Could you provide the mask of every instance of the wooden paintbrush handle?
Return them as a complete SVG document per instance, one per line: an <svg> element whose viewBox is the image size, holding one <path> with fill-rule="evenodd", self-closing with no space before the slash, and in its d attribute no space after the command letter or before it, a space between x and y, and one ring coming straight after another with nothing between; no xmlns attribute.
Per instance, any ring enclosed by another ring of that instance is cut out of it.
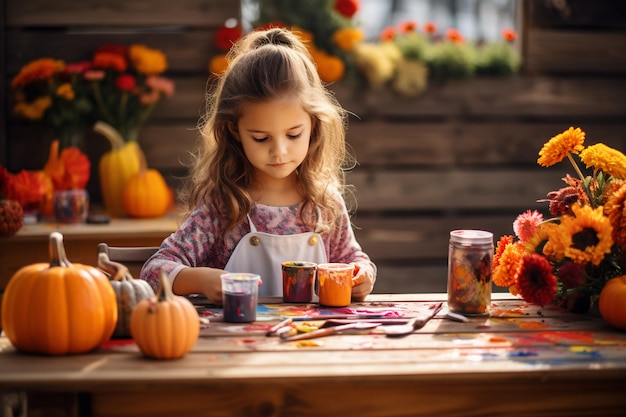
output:
<svg viewBox="0 0 626 417"><path fill-rule="evenodd" d="M426 313L420 315L411 320L412 321L413 329L419 329L425 326L425 324L437 314L442 308L443 303L439 303L431 310Z"/></svg>
<svg viewBox="0 0 626 417"><path fill-rule="evenodd" d="M331 327L320 329L310 332L300 334L283 338L282 337L282 341L286 342L304 340L317 338L327 336L333 334L337 331L337 327Z"/></svg>

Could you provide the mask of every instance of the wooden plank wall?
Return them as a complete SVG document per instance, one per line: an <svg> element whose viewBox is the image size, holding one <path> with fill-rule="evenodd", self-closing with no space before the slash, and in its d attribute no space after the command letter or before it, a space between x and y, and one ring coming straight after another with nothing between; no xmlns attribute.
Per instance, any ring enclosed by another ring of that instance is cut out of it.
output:
<svg viewBox="0 0 626 417"><path fill-rule="evenodd" d="M588 144L600 141L621 150L626 150L626 62L624 6L615 0L552 2L529 0L523 2L522 40L525 70L518 76L505 79L477 79L432 85L418 98L402 98L385 91L357 91L341 84L331 87L345 107L355 114L350 121L348 140L360 164L346 177L356 188L357 213L354 218L358 240L380 267L376 292L445 291L448 231L459 228L478 228L492 231L496 237L512 233L512 221L525 209L538 208L545 212L545 206L534 202L562 185L560 178L571 169L565 164L548 169L536 166L537 152L547 139L572 125L582 127L588 134ZM180 0L175 3L153 0L109 0L104 7L97 1L7 0L5 19L5 77L7 81L27 61L47 54L70 61L89 58L91 51L100 44L141 42L165 50L171 65L167 74L176 80L177 95L161 103L151 121L141 133L140 142L151 166L160 169L174 186L185 172L182 162L196 141L195 127L202 112L209 56L215 52L212 41L215 30L226 18L239 16L238 4L229 0ZM10 118L0 135L0 162L14 169L40 167L46 155L34 156L32 150L41 145L41 133ZM88 152L96 161L106 145L95 134L87 134ZM96 201L99 195L95 171L88 187ZM568 10L555 8L564 3Z"/></svg>

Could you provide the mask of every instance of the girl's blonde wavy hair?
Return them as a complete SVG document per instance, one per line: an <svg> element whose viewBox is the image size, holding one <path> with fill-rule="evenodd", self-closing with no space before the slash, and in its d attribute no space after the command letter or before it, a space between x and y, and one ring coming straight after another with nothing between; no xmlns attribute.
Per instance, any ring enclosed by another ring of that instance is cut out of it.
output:
<svg viewBox="0 0 626 417"><path fill-rule="evenodd" d="M206 98L207 112L199 125L201 134L199 146L192 159L189 176L181 195L187 217L200 203L217 209L225 222L227 231L244 221L254 202L248 191L254 180L254 169L246 158L242 147L228 129L229 123L237 124L244 104L261 102L289 95L295 95L312 120L312 127L309 150L297 173L299 191L304 197L300 218L310 229L320 232L331 230L341 213L337 198L345 192L344 168L354 167L354 160L347 150L345 141L347 113L322 83L309 53L297 36L288 30L275 28L263 31L253 31L239 40L227 55L228 67L209 91Z"/></svg>

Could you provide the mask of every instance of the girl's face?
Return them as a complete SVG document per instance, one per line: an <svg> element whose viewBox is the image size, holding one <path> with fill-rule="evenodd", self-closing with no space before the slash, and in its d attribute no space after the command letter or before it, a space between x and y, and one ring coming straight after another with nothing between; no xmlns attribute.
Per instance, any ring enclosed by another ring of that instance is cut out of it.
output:
<svg viewBox="0 0 626 417"><path fill-rule="evenodd" d="M295 171L305 158L308 152L312 126L311 117L302 107L299 101L293 96L288 95L258 103L251 103L244 105L242 115L237 124L236 129L231 128L232 132L241 143L245 154L255 170L255 180L264 185L276 184L276 182L288 179L295 175Z"/></svg>

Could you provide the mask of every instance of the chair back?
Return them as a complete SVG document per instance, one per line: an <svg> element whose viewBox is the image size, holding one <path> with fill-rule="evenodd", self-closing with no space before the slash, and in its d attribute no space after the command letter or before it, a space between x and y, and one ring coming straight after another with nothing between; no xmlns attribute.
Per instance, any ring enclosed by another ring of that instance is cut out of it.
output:
<svg viewBox="0 0 626 417"><path fill-rule="evenodd" d="M97 247L97 253L106 253L111 261L118 262L127 267L134 279L139 279L141 269L146 260L150 258L159 248L155 246L153 247L121 247L109 246L105 243L99 243Z"/></svg>

